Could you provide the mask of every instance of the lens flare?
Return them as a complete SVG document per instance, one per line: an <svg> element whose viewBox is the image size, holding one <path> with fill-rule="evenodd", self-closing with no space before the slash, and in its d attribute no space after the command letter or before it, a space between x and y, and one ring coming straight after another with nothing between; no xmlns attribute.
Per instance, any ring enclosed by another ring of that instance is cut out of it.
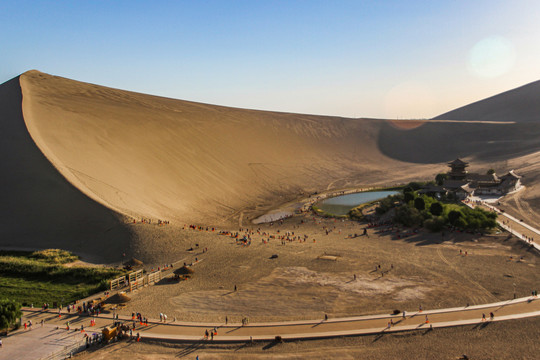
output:
<svg viewBox="0 0 540 360"><path fill-rule="evenodd" d="M508 72L514 65L516 56L514 48L510 41L502 37L489 37L478 42L471 50L469 56L468 68L471 73L476 76L486 78L493 78L501 76Z"/></svg>

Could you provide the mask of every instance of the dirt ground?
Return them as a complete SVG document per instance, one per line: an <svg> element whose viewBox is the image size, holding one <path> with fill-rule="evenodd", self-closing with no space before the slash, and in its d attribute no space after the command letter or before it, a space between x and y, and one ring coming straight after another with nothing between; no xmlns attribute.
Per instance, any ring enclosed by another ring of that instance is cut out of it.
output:
<svg viewBox="0 0 540 360"><path fill-rule="evenodd" d="M137 359L195 359L197 355L201 359L326 359L330 358L349 359L402 359L406 360L427 359L459 359L464 353L471 359L537 359L539 350L538 339L539 317L477 325L399 333L307 341L296 341L279 344L273 343L237 344L232 345L186 344L121 342L98 348L93 348L74 357L80 359L113 360L130 358Z"/></svg>
<svg viewBox="0 0 540 360"><path fill-rule="evenodd" d="M246 316L253 322L320 318L326 313L334 317L367 314L388 313L395 309L413 311L421 304L426 309L481 304L528 295L540 283L539 257L520 241L504 233L487 235L457 233L433 234L421 229L417 234L404 228L390 230L388 226L368 229L368 236L361 235L366 224L345 220L326 219L307 215L286 219L282 224L252 226L248 232L243 228L239 237L249 234L252 245L245 245L228 235L219 235L217 231L198 230L137 224L139 234L145 234L145 242L152 242L162 252L165 247L171 258L162 263L180 260L193 265L194 274L190 280L178 282L165 278L157 285L145 288L133 293L132 300L120 313L128 315L134 312L139 312L150 318L159 318L160 311L180 321L223 321L226 315L230 321L239 321ZM278 239L288 233L290 241Z"/></svg>

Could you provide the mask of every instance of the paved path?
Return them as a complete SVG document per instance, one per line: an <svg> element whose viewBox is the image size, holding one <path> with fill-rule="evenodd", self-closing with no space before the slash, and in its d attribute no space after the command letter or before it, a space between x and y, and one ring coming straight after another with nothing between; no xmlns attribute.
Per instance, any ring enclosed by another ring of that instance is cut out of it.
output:
<svg viewBox="0 0 540 360"><path fill-rule="evenodd" d="M517 299L489 304L455 308L407 312L404 319L402 314L394 315L377 315L330 319L326 320L319 319L315 320L263 323L254 323L243 326L239 324L170 322L166 324L153 320L146 326L136 323L136 328L133 334L140 333L143 339L156 339L193 342L203 340L205 330L217 327L218 335L214 337L214 342L245 342L251 339L271 341L278 335L285 339L304 339L366 334L377 334L388 332L411 330L423 330L432 328L474 324L483 325L482 317L485 313L488 323L490 311L494 313L496 321L536 316L540 316L540 299L533 297ZM72 328L79 328L83 324L88 332L94 332L103 326L110 325L113 321L111 315L101 315L96 318L96 328L89 328L90 317L64 313L59 319L58 312L24 308L24 321L31 319L35 323L45 320L46 324L63 327L65 322L69 320ZM121 316L120 320L131 322L131 318ZM394 322L394 326L387 327L390 321ZM426 324L426 315L429 322Z"/></svg>
<svg viewBox="0 0 540 360"><path fill-rule="evenodd" d="M539 241L540 235L540 231L532 226L504 212L501 212L498 208L487 203L483 202L479 205L475 203L467 202L465 204L472 208L480 206L487 210L495 211L498 216L497 223L504 229L517 237L533 247L539 251L540 251L540 245ZM529 243L529 238L536 239Z"/></svg>
<svg viewBox="0 0 540 360"><path fill-rule="evenodd" d="M64 354L69 354L70 351L85 344L84 335L79 332L69 332L64 329L56 329L57 325L47 324L42 327L38 324L33 326L33 330L20 330L12 333L8 336L2 338L3 346L0 350L0 359L13 360L32 360L45 358L54 354L65 350Z"/></svg>

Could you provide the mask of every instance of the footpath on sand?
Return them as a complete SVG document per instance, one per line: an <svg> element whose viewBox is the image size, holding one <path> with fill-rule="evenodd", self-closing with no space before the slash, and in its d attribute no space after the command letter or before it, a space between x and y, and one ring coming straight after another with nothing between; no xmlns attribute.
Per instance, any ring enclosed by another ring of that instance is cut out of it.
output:
<svg viewBox="0 0 540 360"><path fill-rule="evenodd" d="M139 333L142 339L190 342L205 340L205 332L216 329L217 333L211 341L223 343L231 342L262 341L273 341L277 335L284 339L308 339L381 333L414 330L424 330L433 328L476 324L480 326L491 321L498 321L536 316L540 316L540 300L535 296L488 304L442 309L407 312L394 315L386 314L329 319L282 322L242 324L238 323L192 323L173 321L166 323L155 320L149 320L147 325L133 321L131 317L119 316L119 320L127 322L130 327L134 324L133 336ZM23 321L31 320L36 325L43 319L48 326L52 325L65 329L65 324L69 320L72 331L80 332L81 324L87 333L100 332L102 327L113 324L113 315L102 315L95 317L64 312L59 316L58 310L44 311L40 309L23 308ZM95 320L96 326L89 327L91 318ZM495 316L490 319L490 313Z"/></svg>

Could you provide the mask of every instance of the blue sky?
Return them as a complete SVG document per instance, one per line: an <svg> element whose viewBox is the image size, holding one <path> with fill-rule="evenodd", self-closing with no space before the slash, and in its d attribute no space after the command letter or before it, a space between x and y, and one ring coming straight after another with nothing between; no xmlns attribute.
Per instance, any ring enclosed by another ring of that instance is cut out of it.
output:
<svg viewBox="0 0 540 360"><path fill-rule="evenodd" d="M0 83L31 69L96 84L181 99L246 108L355 117L422 118L430 117L483 98L540 79L540 2L536 1L293 1L38 1L5 1L0 1Z"/></svg>

